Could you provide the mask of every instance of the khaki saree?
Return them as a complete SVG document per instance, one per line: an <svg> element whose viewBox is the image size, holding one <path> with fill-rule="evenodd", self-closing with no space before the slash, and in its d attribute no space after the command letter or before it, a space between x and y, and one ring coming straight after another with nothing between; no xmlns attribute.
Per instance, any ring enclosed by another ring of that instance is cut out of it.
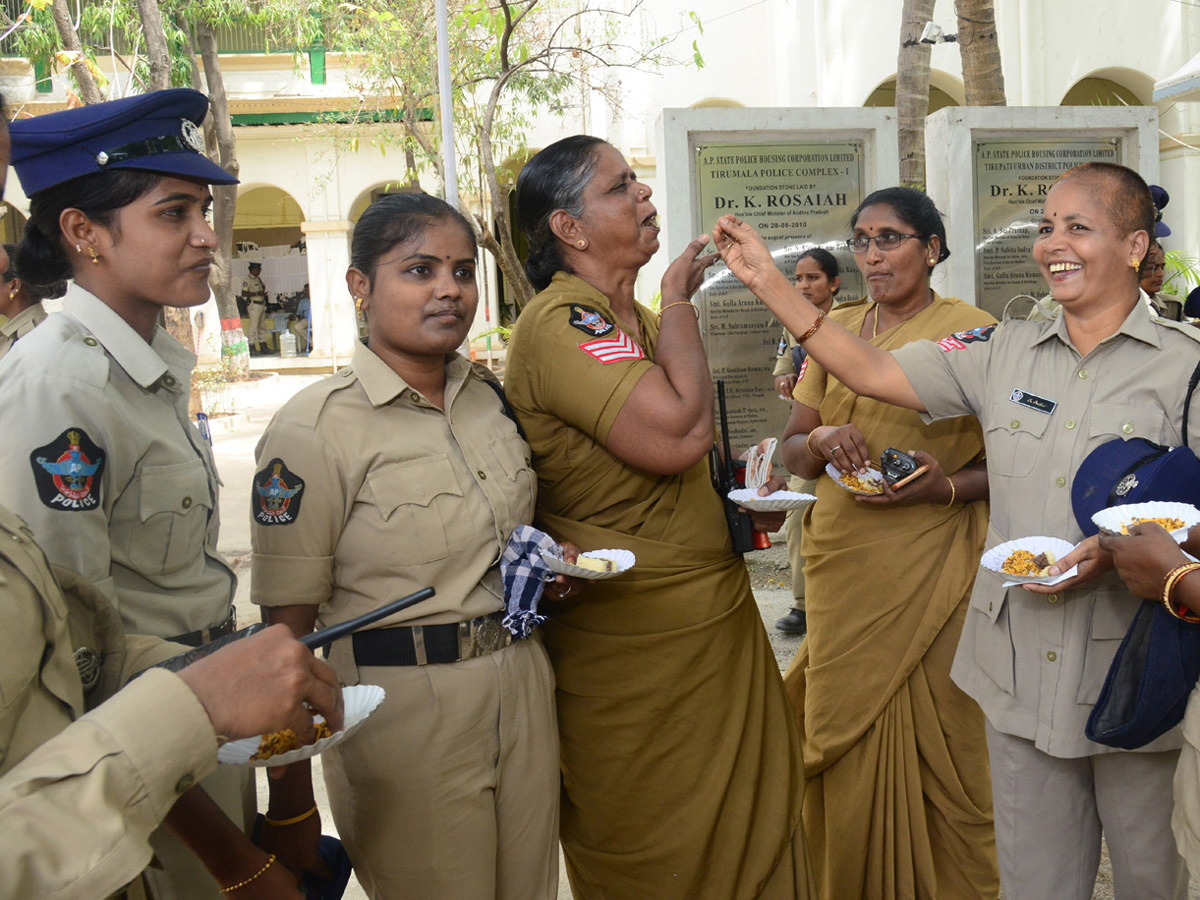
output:
<svg viewBox="0 0 1200 900"><path fill-rule="evenodd" d="M915 898L977 900L997 897L998 881L983 714L951 681L949 674L987 528L987 503L978 501L941 509L935 506L877 507L864 505L824 475L803 523L808 635L784 677L801 732L807 781L804 815L819 896L827 900ZM951 474L973 460L984 446L977 421L966 417L923 426L918 414L857 396L811 361L794 394L798 401L819 410L823 425L857 424L875 460L889 447L926 450ZM872 341L886 350L923 338L934 340L992 322L988 315L957 300L936 297L931 307ZM870 305L855 302L830 315L857 334Z"/></svg>
<svg viewBox="0 0 1200 900"><path fill-rule="evenodd" d="M765 900L809 898L811 885L801 820L803 779L797 732L741 558L732 552L722 510L704 461L678 476L656 476L622 463L604 449L604 440L626 397L650 366L658 325L649 310L637 310L644 343L626 342L605 297L577 279L562 275L523 311L510 345L505 389L528 436L539 478L537 527L586 549L625 548L635 552L636 567L619 577L589 585L565 602L543 602L543 638L556 672L562 775L561 838L575 900ZM602 363L622 351L593 355L594 341L627 347L624 358Z"/></svg>

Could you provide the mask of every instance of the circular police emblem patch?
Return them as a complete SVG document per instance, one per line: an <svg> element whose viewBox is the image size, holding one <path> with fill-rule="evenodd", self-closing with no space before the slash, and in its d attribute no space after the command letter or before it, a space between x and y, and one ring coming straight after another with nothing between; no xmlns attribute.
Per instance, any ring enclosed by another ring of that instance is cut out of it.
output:
<svg viewBox="0 0 1200 900"><path fill-rule="evenodd" d="M285 525L295 521L299 515L305 485L301 479L289 470L280 458L273 458L265 468L256 474L253 480L252 503L252 516L255 523L266 526L275 525Z"/></svg>
<svg viewBox="0 0 1200 900"><path fill-rule="evenodd" d="M188 145L195 152L203 154L205 150L205 143L202 131L195 123L188 119L182 120L182 130L181 132L184 143Z"/></svg>
<svg viewBox="0 0 1200 900"><path fill-rule="evenodd" d="M48 444L35 448L30 454L31 466L39 498L46 507L64 511L87 511L100 506L102 477L106 458L104 451L94 443L82 428L69 428Z"/></svg>

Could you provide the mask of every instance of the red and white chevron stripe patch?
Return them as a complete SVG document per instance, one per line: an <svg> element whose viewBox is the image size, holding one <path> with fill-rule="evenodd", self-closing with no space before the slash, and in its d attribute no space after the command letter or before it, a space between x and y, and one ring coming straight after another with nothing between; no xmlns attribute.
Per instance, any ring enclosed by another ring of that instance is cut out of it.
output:
<svg viewBox="0 0 1200 900"><path fill-rule="evenodd" d="M580 344L579 348L603 364L607 364L622 361L631 361L645 358L641 347L637 344L625 333L618 329L612 335Z"/></svg>

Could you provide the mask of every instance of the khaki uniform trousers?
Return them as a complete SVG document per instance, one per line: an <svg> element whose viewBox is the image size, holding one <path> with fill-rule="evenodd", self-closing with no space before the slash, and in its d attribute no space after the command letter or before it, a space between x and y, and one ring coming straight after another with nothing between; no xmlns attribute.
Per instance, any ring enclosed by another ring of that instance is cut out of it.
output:
<svg viewBox="0 0 1200 900"><path fill-rule="evenodd" d="M363 667L358 670L358 683L383 685L387 697L351 740L325 753L324 774L335 824L371 900L553 900L557 897L559 764L553 674L546 652L535 638L484 656L455 663L420 666Z"/></svg>
<svg viewBox="0 0 1200 900"><path fill-rule="evenodd" d="M787 542L792 580L793 608L804 610L805 606L805 578L804 574L805 558L801 549L802 521L807 505L788 512L784 528ZM811 494L815 492L816 480L808 480L792 475L789 480L788 489L792 491Z"/></svg>
<svg viewBox="0 0 1200 900"><path fill-rule="evenodd" d="M247 340L250 345L256 345L265 341L260 329L265 312L265 301L252 301L248 302L248 325Z"/></svg>
<svg viewBox="0 0 1200 900"><path fill-rule="evenodd" d="M1180 752L1112 752L1077 758L1055 758L1037 749L1032 741L999 732L988 722L986 728L993 789L994 818L1002 889L1006 900L1091 900L1100 861L1102 832L1109 849L1115 900L1182 900L1187 896L1188 876L1169 826L1173 801L1173 778Z"/></svg>

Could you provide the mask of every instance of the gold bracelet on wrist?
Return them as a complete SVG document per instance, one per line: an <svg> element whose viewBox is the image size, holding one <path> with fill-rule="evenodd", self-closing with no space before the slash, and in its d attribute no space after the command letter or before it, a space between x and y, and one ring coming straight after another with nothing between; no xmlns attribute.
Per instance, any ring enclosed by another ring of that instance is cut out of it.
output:
<svg viewBox="0 0 1200 900"><path fill-rule="evenodd" d="M944 510L949 510L954 505L956 498L956 488L954 483L949 476L944 476L950 485L951 487L951 497L947 504L939 509Z"/></svg>
<svg viewBox="0 0 1200 900"><path fill-rule="evenodd" d="M676 301L671 303L666 306L661 308L659 314L660 318L666 310L676 306L683 305L689 306L695 314L698 321L700 315L699 310L688 300L683 301Z"/></svg>
<svg viewBox="0 0 1200 900"><path fill-rule="evenodd" d="M1185 606L1174 602L1173 595L1178 584L1184 577L1200 569L1200 563L1194 562L1182 565L1168 572L1164 579L1160 599L1165 609L1174 617L1190 623L1200 623L1200 616L1192 612Z"/></svg>
<svg viewBox="0 0 1200 900"><path fill-rule="evenodd" d="M276 860L275 854L270 854L265 865L253 875L246 879L236 884L220 888L219 891L222 894L228 894L250 884L266 872Z"/></svg>
<svg viewBox="0 0 1200 900"><path fill-rule="evenodd" d="M813 457L826 462L826 457L814 451L810 443L812 437L815 432L815 428L814 431L809 433L806 439L805 444L807 450Z"/></svg>
<svg viewBox="0 0 1200 900"><path fill-rule="evenodd" d="M293 825L305 820L316 814L318 809L315 803L312 808L301 814L289 818L276 820L264 815L264 821L269 825L276 827L283 827Z"/></svg>
<svg viewBox="0 0 1200 900"><path fill-rule="evenodd" d="M823 323L826 317L824 310L818 310L818 316L808 330L796 338L798 344L802 344L807 340L812 337Z"/></svg>

